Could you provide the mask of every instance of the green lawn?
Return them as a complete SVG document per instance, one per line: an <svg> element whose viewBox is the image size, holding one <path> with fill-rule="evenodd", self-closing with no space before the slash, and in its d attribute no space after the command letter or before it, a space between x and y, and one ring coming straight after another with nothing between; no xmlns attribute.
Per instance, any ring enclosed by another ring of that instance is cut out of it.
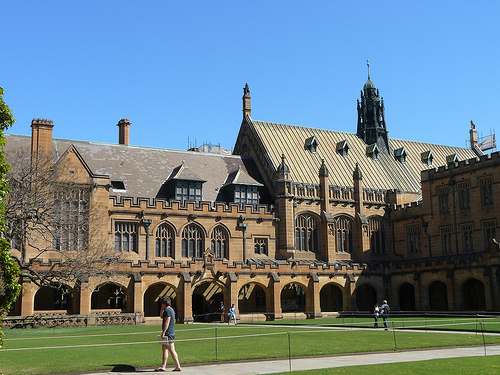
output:
<svg viewBox="0 0 500 375"><path fill-rule="evenodd" d="M182 363L193 363L264 358L288 357L289 343L292 356L324 355L330 354L430 347L483 344L483 334L474 332L460 333L446 333L427 331L414 332L403 330L388 331L318 326L249 325L241 323L237 326L191 324L193 325L176 325L176 347ZM1 357L0 370L7 374L42 374L108 370L130 366L139 368L159 365L161 358L160 346L157 342L157 335L160 331L160 326L124 326L11 330L5 332L5 349L0 352ZM484 335L485 343L500 343L500 336ZM322 320L308 320L303 323L317 323Z"/></svg>
<svg viewBox="0 0 500 375"><path fill-rule="evenodd" d="M491 375L500 374L500 356L486 356L482 357L473 357L446 359L441 359L413 362L409 362L375 365L367 365L351 367L346 367L317 370L285 372L277 375L340 375L349 375L353 374L360 375L388 374L393 375L455 375L459 374L476 375Z"/></svg>

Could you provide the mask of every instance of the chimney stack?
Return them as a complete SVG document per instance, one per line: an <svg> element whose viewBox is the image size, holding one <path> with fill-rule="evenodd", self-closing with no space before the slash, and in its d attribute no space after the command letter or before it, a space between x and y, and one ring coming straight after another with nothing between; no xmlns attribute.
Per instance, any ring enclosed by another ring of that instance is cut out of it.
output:
<svg viewBox="0 0 500 375"><path fill-rule="evenodd" d="M37 159L41 158L45 158L49 160L52 156L52 132L54 124L52 120L36 118L31 121L32 130L31 147L31 154L32 164L36 166Z"/></svg>
<svg viewBox="0 0 500 375"><path fill-rule="evenodd" d="M122 119L118 122L117 126L119 127L119 144L125 145L129 145L129 128L131 124L130 120L128 119Z"/></svg>
<svg viewBox="0 0 500 375"><path fill-rule="evenodd" d="M243 116L244 120L247 116L250 117L251 117L251 98L248 84L246 83L244 88L243 103Z"/></svg>

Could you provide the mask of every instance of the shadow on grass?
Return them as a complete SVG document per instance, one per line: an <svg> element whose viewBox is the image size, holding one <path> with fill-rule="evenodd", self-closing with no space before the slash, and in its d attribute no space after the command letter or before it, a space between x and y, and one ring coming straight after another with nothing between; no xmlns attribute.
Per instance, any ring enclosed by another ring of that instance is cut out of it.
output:
<svg viewBox="0 0 500 375"><path fill-rule="evenodd" d="M108 364L104 366L114 367L109 371L112 372L136 372L136 368L133 366L125 364Z"/></svg>

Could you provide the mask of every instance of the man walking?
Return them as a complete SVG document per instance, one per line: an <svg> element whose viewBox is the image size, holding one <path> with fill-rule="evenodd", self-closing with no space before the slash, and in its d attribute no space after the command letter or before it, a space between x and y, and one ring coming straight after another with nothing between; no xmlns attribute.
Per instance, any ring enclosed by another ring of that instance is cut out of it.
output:
<svg viewBox="0 0 500 375"><path fill-rule="evenodd" d="M389 315L390 308L388 304L387 305L387 300L384 300L382 305L380 307L380 314L382 317L385 330L388 330L388 324L387 319Z"/></svg>
<svg viewBox="0 0 500 375"><path fill-rule="evenodd" d="M181 371L181 366L179 362L178 356L176 352L174 344L175 334L175 313L171 305L171 300L168 296L162 299L162 308L160 314L163 322L162 329L161 339L166 340L162 344L163 361L161 366L155 369L155 371L166 371L166 367L168 358L168 353L169 351L176 366L172 371Z"/></svg>

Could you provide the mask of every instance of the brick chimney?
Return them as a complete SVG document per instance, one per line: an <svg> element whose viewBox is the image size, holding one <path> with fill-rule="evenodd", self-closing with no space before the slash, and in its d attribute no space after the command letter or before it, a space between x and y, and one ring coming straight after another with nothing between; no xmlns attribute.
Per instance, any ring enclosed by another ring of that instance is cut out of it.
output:
<svg viewBox="0 0 500 375"><path fill-rule="evenodd" d="M37 118L39 119L33 119L31 123L32 130L31 147L31 155L32 163L36 164L37 159L41 158L45 158L50 159L52 156L52 133L54 124L52 120Z"/></svg>
<svg viewBox="0 0 500 375"><path fill-rule="evenodd" d="M117 126L119 127L119 144L125 145L129 145L129 128L131 124L130 120L128 119L122 119L118 122Z"/></svg>
<svg viewBox="0 0 500 375"><path fill-rule="evenodd" d="M249 87L247 83L246 83L244 88L243 103L243 118L250 117L251 117L251 99Z"/></svg>

